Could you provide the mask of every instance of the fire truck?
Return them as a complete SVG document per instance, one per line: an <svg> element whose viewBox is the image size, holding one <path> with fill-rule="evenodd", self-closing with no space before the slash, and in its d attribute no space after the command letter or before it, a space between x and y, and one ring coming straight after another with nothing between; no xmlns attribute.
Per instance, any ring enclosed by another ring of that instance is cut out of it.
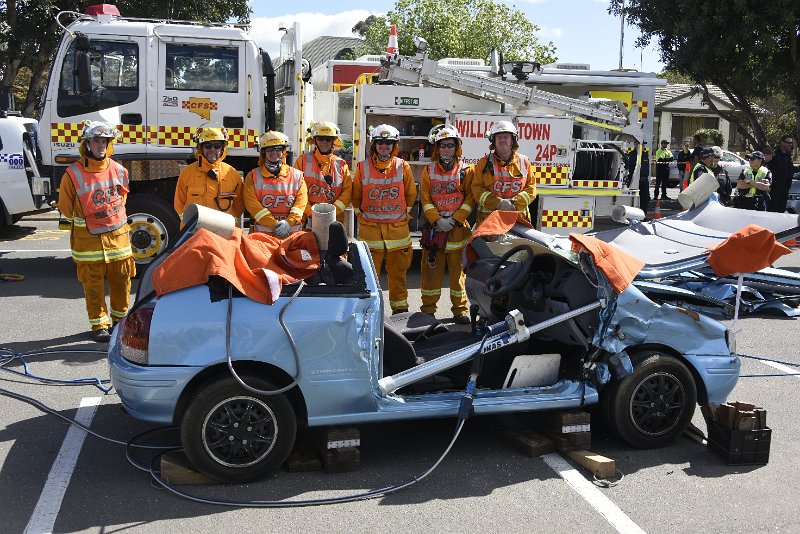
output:
<svg viewBox="0 0 800 534"><path fill-rule="evenodd" d="M57 190L65 168L77 159L82 123L86 120L104 120L117 126L122 135L113 155L130 171L131 191L127 208L137 262L146 262L165 249L180 227L177 215L171 206L179 171L194 157L194 134L198 126L209 122L225 126L229 136L227 161L244 174L257 165L256 138L266 129L282 130L292 141L289 157L290 163L303 149L311 122L330 119L340 125L349 151L343 155L354 162L364 157L370 128L384 121L397 125L403 134L400 149L418 176L430 158L427 134L434 123L453 122L465 137L465 158L476 162L489 148L482 134L500 117L514 119L520 131L521 150L538 166L537 224L546 231L590 230L593 217L610 212L612 203L636 204L635 177L628 188L625 184L622 150L636 139L648 138L647 123L638 122L640 110L630 91L611 100L588 100L546 92L518 80L508 80L477 59L434 62L424 56L355 62L347 68L331 69L328 71L347 74L341 83L326 82L328 90L314 90L311 65L302 57L302 35L297 25L286 29L281 41L281 59L274 63L240 25L123 18L112 4L88 7L84 13L62 12L56 16L64 31L40 105L37 160L43 176L50 178L50 199ZM625 100L626 93L630 110L616 100ZM380 83L366 83L368 78L380 78Z"/></svg>

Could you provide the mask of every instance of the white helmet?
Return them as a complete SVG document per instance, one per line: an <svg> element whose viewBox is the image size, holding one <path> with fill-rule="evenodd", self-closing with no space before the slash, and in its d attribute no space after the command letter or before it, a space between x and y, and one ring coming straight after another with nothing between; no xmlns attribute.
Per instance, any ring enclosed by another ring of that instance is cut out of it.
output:
<svg viewBox="0 0 800 534"><path fill-rule="evenodd" d="M518 135L518 131L514 124L509 121L502 120L497 122L493 123L488 133L488 137L492 143L494 140L494 136L499 133L511 133L514 137L515 142Z"/></svg>
<svg viewBox="0 0 800 534"><path fill-rule="evenodd" d="M386 124L381 124L374 127L370 134L371 142L375 143L373 142L378 138L391 140L397 142L400 136L399 131L393 126Z"/></svg>
<svg viewBox="0 0 800 534"><path fill-rule="evenodd" d="M87 141L94 138L103 138L115 140L118 140L120 133L114 126L106 122L100 121L86 121L82 131L81 138Z"/></svg>
<svg viewBox="0 0 800 534"><path fill-rule="evenodd" d="M428 139L431 144L435 144L439 141L450 138L457 140L459 145L461 144L461 136L457 129L451 125L447 124L433 126L429 134Z"/></svg>

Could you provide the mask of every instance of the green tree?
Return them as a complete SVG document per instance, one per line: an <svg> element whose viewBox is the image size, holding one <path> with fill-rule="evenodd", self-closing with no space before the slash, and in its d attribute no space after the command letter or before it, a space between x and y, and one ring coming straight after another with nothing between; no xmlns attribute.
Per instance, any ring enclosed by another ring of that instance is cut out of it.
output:
<svg viewBox="0 0 800 534"><path fill-rule="evenodd" d="M741 128L753 146L764 146L767 142L767 133L755 101L778 93L785 94L794 110L800 109L800 4L795 0L774 0L770 2L757 2L753 0L707 0L703 2L692 0L611 0L610 12L620 15L623 10L628 21L640 28L641 34L637 44L643 46L655 40L667 70L692 78L701 87L712 111ZM717 85L733 104L736 112L725 112L716 108L708 94L708 84ZM795 125L800 136L800 123Z"/></svg>
<svg viewBox="0 0 800 534"><path fill-rule="evenodd" d="M97 0L17 0L6 0L0 7L0 63L3 67L0 89L14 89L22 68L26 77L30 76L26 91L14 91L20 97L24 96L24 102L17 104L25 116L33 116L36 103L44 88L54 53L61 39L62 32L54 16L61 11L81 12L87 5L96 4ZM141 18L149 18L181 20L195 20L203 22L223 22L234 20L244 24L248 23L251 11L247 0L220 0L216 2L189 0L181 2L174 0L117 0L115 4L123 15ZM64 14L61 19L62 24L67 24L72 20L68 14Z"/></svg>
<svg viewBox="0 0 800 534"><path fill-rule="evenodd" d="M385 52L389 34L388 24L397 24L400 54L412 55L417 51L412 41L415 35L427 40L429 44L428 54L433 60L447 57L486 58L493 47L503 52L505 60L535 60L545 64L556 60L554 43L541 44L536 34L539 28L520 11L493 0L464 0L460 2L442 2L438 0L397 0L394 9L390 10L385 17L372 17L360 22L353 28L365 38L365 44L357 50L357 54L381 54Z"/></svg>

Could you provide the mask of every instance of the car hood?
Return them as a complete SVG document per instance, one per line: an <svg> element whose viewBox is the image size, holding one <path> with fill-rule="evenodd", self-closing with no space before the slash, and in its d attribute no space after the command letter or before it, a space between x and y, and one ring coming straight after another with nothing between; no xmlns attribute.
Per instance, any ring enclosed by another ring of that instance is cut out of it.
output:
<svg viewBox="0 0 800 534"><path fill-rule="evenodd" d="M613 245L645 263L637 278L658 278L698 268L707 265L708 249L719 244L735 232L750 224L754 224L772 231L780 241L800 235L800 216L796 214L761 212L726 207L712 200L700 206L666 218L636 223L630 226L593 233L594 237ZM569 259L571 246L568 238L548 235L518 224L513 228L513 233L526 238Z"/></svg>

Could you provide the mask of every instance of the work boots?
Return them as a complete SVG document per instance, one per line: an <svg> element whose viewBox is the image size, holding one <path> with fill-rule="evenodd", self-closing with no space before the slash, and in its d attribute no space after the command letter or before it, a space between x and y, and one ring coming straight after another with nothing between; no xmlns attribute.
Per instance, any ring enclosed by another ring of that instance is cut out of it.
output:
<svg viewBox="0 0 800 534"><path fill-rule="evenodd" d="M108 328L105 327L100 329L91 331L90 334L94 341L102 343L106 343L110 341L111 336Z"/></svg>

